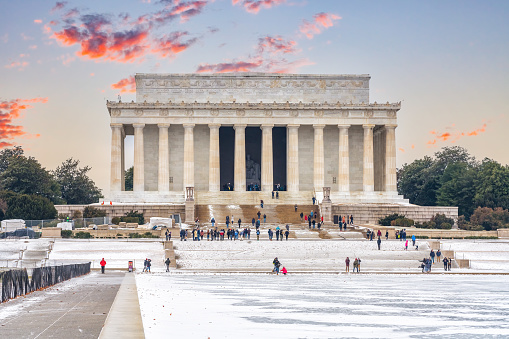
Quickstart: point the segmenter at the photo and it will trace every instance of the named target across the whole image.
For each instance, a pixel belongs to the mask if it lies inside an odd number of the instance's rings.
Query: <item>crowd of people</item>
[[[354,274],[355,272],[359,273],[360,272],[361,260],[360,258],[355,258],[353,262],[353,270]],[[345,267],[345,272],[350,272],[350,259],[348,256],[345,260],[346,268]]]

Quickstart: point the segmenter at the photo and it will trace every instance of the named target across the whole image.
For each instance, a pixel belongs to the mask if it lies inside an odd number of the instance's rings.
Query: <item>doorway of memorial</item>
[[[287,131],[286,127],[275,127],[272,129],[273,141],[273,182],[275,191],[286,191],[287,181]]]
[[[233,191],[234,189],[233,185],[234,181],[234,168],[235,134],[234,128],[231,126],[221,126],[219,129],[219,133],[220,161],[220,175],[221,191]],[[196,146],[200,147],[199,145]]]
[[[261,191],[261,153],[262,131],[260,127],[256,126],[257,127],[247,127],[245,132],[246,136],[245,144],[246,146],[245,150],[246,158],[246,191]]]

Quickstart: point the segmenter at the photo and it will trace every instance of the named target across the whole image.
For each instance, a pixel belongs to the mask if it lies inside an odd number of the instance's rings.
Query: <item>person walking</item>
[[[273,231],[269,228],[268,230],[269,240],[272,241],[273,233]]]
[[[386,240],[388,240],[389,234],[388,230],[387,229],[385,234]]]
[[[264,202],[263,200],[260,200],[260,204],[261,208],[263,208]]]
[[[266,223],[266,214],[263,215],[263,219],[264,221],[262,222]]]
[[[255,227],[255,218],[252,218],[252,227]]]
[[[315,205],[316,199],[313,195],[312,200],[312,204]]]
[[[448,258],[447,267],[448,267],[448,271],[451,271],[452,262],[452,258]]]
[[[279,268],[281,265],[281,264],[278,259],[277,256],[273,261],[274,269],[273,267],[273,272],[275,272],[278,276],[279,272]]]
[[[168,241],[168,229],[166,229],[165,234],[166,241]]]
[[[350,265],[350,260],[348,256],[345,260],[346,267],[345,272],[348,273],[349,273]]]
[[[241,228],[241,220],[239,217],[238,222],[238,227]]]
[[[357,258],[358,262],[358,266],[357,271],[360,272],[361,263],[361,259],[359,258]]]
[[[300,214],[301,223],[302,221],[303,223],[303,219],[304,215],[302,211]]]
[[[378,248],[378,250],[382,249],[380,248],[381,246],[381,239],[379,235],[377,242]]]
[[[169,272],[169,268],[170,262],[171,262],[169,258],[166,258],[166,260],[164,262],[166,266],[166,272]]]
[[[441,252],[439,248],[436,253],[437,262],[440,263]]]
[[[151,273],[151,259],[148,259],[147,262],[147,272]]]
[[[297,212],[298,206],[296,203],[294,206],[295,212]]]
[[[276,241],[279,241],[280,230],[278,229],[276,229]]]
[[[257,237],[257,241],[259,241],[260,237],[260,231],[257,227],[256,233]]]
[[[214,217],[212,217],[211,221],[212,227],[215,227],[215,222],[216,222]]]
[[[102,258],[102,260],[100,262],[101,269],[101,273],[104,274],[105,272],[105,270],[106,262],[104,258]]]
[[[289,230],[286,230],[285,233],[286,242],[288,240],[289,232],[290,234]]]
[[[412,246],[415,247],[416,238],[415,235],[412,235],[411,240],[412,238]]]
[[[435,251],[434,253],[433,248],[430,252],[430,257],[433,264],[434,264],[435,258]]]
[[[144,261],[144,267],[142,272],[146,272],[147,271],[147,267],[148,259],[147,257]]]
[[[443,262],[444,267],[444,271],[447,271],[448,269],[448,258],[446,257],[444,257]]]
[[[261,216],[261,212],[259,211],[258,210],[257,215],[257,216],[259,220]]]
[[[405,243],[405,250],[409,249],[408,248],[408,240],[406,240]]]

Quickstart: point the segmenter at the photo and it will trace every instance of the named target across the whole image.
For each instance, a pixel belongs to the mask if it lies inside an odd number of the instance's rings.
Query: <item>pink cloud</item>
[[[461,131],[457,131],[455,128],[455,124],[450,125],[452,126],[445,127],[445,129],[451,131],[442,133],[438,132],[435,130],[430,131],[430,134],[434,136],[433,139],[429,140],[426,144],[430,147],[435,145],[439,142],[444,142],[449,141],[453,143],[464,137],[478,136],[481,133],[485,133],[487,125],[485,122],[482,126],[476,129],[469,132]],[[414,145],[411,146],[414,148]]]
[[[174,32],[168,35],[167,35],[162,38],[155,41],[154,45],[152,52],[157,54],[163,58],[169,57],[173,57],[177,54],[187,49],[191,46],[199,39],[193,38],[183,42],[181,39],[189,34],[186,32]]]
[[[29,62],[25,61],[14,61],[9,64],[5,65],[4,67],[8,69],[17,68],[18,68],[19,71],[23,71],[29,64]]]
[[[134,76],[130,76],[130,77],[122,79],[116,83],[111,85],[111,88],[120,90],[120,93],[132,93],[136,92],[136,87],[135,78]]]
[[[328,13],[322,13],[324,12],[313,15],[313,21],[311,22],[304,20],[302,24],[299,27],[300,32],[304,34],[307,38],[312,39],[316,35],[321,33],[325,29],[333,26],[335,20],[343,19],[339,16],[334,14]]]
[[[23,110],[32,108],[31,103],[46,103],[49,98],[34,98],[32,99],[15,99],[7,101],[0,101],[0,148],[12,146],[14,145],[13,140],[19,137],[31,138],[32,137],[39,137],[39,134],[31,135],[24,131],[22,126],[12,124],[13,120],[19,119]]]
[[[279,36],[271,37],[273,36],[266,36],[259,39],[259,44],[258,44],[260,52],[267,52],[276,54],[277,53],[295,53],[299,51],[296,48],[297,42],[290,40],[285,40]]]
[[[199,73],[204,73],[208,72],[217,73],[240,72],[248,72],[261,66],[262,64],[262,59],[257,61],[240,61],[227,63],[209,64],[200,64],[196,72]]]
[[[268,9],[272,7],[280,5],[286,2],[286,0],[232,0],[232,5],[236,6],[237,5],[244,7],[245,10],[250,13],[256,14],[259,12],[262,7],[266,9]]]
[[[42,22],[42,20],[38,19],[36,19],[35,18],[34,23],[41,24]]]

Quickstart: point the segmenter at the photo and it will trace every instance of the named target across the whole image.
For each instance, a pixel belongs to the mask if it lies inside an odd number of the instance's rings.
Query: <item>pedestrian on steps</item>
[[[266,214],[263,215],[263,219],[264,221],[262,222],[266,223]]]
[[[350,267],[350,260],[348,256],[345,260],[346,268],[345,272],[347,272],[348,274]]]
[[[378,250],[382,249],[380,248],[381,246],[381,237],[379,236],[377,241],[378,249]]]
[[[440,262],[441,252],[439,248],[436,253],[437,260],[438,264]]]
[[[416,246],[415,245],[416,238],[415,235],[412,235],[411,240],[412,238],[412,246]]]
[[[434,253],[433,248],[430,253],[430,257],[433,264],[434,264],[435,260],[435,251]]]
[[[166,272],[169,272],[169,268],[170,262],[171,262],[169,258],[166,258],[166,260],[164,262],[166,266]]]
[[[405,243],[405,250],[409,249],[408,248],[408,240],[406,240]]]
[[[101,269],[101,273],[104,274],[105,272],[105,270],[106,262],[104,258],[102,258],[102,260],[100,262]]]
[[[297,212],[298,207],[296,203],[294,206],[295,212]]]
[[[387,240],[388,240],[389,234],[388,230],[387,230],[385,235],[386,239]]]

